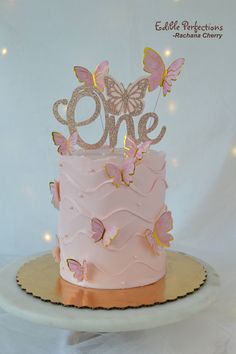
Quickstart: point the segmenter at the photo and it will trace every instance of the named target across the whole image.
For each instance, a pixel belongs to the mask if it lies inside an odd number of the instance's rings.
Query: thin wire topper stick
[[[159,87],[159,90],[157,98],[155,103],[153,112],[157,113],[156,112],[156,110],[157,106],[161,91],[161,87]],[[151,122],[151,120],[149,120],[148,128],[150,128]]]
[[[101,112],[99,113],[100,117],[100,121],[102,129],[102,132],[104,132],[104,126],[102,118]]]

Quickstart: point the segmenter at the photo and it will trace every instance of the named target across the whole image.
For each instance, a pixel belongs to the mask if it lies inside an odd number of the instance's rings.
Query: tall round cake
[[[58,121],[69,128],[70,134],[68,140],[60,133],[52,132],[54,144],[58,146],[59,158],[59,168],[58,179],[50,183],[53,204],[59,211],[59,218],[57,239],[59,244],[53,250],[54,259],[60,264],[60,274],[63,279],[78,286],[101,289],[118,289],[144,286],[156,282],[166,274],[166,257],[165,248],[170,246],[170,242],[173,238],[170,232],[173,226],[172,217],[165,204],[166,182],[166,170],[165,153],[150,148],[162,139],[166,130],[163,126],[157,137],[152,139],[147,136],[158,127],[158,116],[154,111],[141,115],[144,109],[144,98],[148,89],[152,91],[158,87],[163,88],[164,95],[168,94],[171,81],[177,78],[184,59],[178,59],[166,70],[164,66],[160,82],[155,84],[156,76],[142,77],[126,88],[108,75],[108,61],[103,61],[92,73],[82,67],[75,67],[76,76],[83,85],[75,89],[70,100],[64,99],[58,100],[54,105],[53,112]],[[104,131],[96,143],[90,145],[80,137],[79,127],[93,123],[97,118],[101,117],[102,107],[105,115],[103,125]],[[95,113],[86,120],[78,122],[75,118],[77,104],[84,96],[89,98],[95,102]],[[148,72],[148,63],[158,58],[156,66],[160,65],[159,54],[148,47],[144,49],[144,70]],[[119,127],[122,122],[126,123],[127,133],[124,139],[123,149],[116,146]],[[135,116],[140,116],[138,123],[138,139],[135,135]],[[60,115],[60,105],[66,106],[66,119]]]
[[[59,221],[58,231],[61,253],[60,272],[62,277],[70,282],[88,287],[99,288],[124,288],[145,285],[159,280],[165,273],[165,253],[162,248],[156,255],[144,236],[145,229],[153,229],[156,221],[165,210],[165,193],[166,189],[165,174],[165,158],[163,153],[154,151],[147,153],[142,162],[136,167],[133,182],[129,187],[123,184],[118,188],[112,183],[105,170],[106,164],[111,163],[121,166],[124,158],[121,151],[99,150],[95,152],[81,152],[71,156],[61,156],[59,161],[60,200]],[[105,233],[114,228],[117,234],[108,245],[104,245],[103,239],[96,242],[93,238],[93,232],[92,221],[96,218],[104,225]],[[69,268],[67,263],[68,259],[80,260],[80,264],[86,260],[88,269],[86,277],[79,283]]]

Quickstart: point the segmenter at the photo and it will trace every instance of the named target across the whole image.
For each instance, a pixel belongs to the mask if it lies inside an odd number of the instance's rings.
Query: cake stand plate
[[[176,301],[150,307],[146,307],[134,309],[118,310],[96,310],[65,307],[60,305],[44,302],[27,294],[19,288],[16,282],[16,273],[23,264],[37,257],[37,255],[30,257],[6,266],[0,270],[0,306],[6,311],[14,315],[35,323],[76,331],[97,332],[111,332],[130,331],[147,329],[172,323],[185,319],[204,309],[214,301],[219,287],[219,277],[213,268],[206,263],[198,259],[205,267],[208,274],[206,282],[199,290],[188,296]]]

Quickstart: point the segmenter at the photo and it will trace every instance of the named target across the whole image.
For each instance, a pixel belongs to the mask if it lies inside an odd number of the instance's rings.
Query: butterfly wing
[[[174,240],[173,239],[173,237],[170,233],[169,235],[169,231],[171,231],[173,227],[173,221],[170,210],[163,213],[155,224],[154,231],[155,237],[159,246],[162,247],[169,247],[170,245],[170,241]]]
[[[129,85],[126,91],[126,92],[127,99],[124,100],[124,107],[123,109],[124,113],[128,113],[133,115],[134,116],[141,114],[144,108],[144,105],[143,100],[145,96],[148,85],[149,82],[147,78],[143,78],[138,80],[132,84]]]
[[[71,134],[68,140],[67,145],[67,149],[70,155],[71,154],[72,154],[77,151],[77,148],[78,134],[76,130],[75,132]]]
[[[49,185],[50,191],[52,195],[52,202],[53,206],[57,209],[59,209],[60,199],[60,186],[59,182],[55,180],[54,182],[50,182]]]
[[[97,218],[92,218],[91,221],[91,226],[93,233],[92,237],[96,243],[97,242],[100,241],[103,237],[104,236],[105,228],[102,222]]]
[[[105,86],[104,81],[104,77],[108,75],[109,69],[109,62],[107,61],[103,61],[97,66],[93,75],[96,87],[99,89],[97,90],[103,91]]]
[[[117,188],[121,186],[122,182],[122,173],[119,168],[116,165],[109,163],[105,165],[105,170],[109,178],[112,178],[113,180],[112,182]]]
[[[176,59],[168,68],[168,72],[173,72],[176,74],[174,75],[179,75],[181,71],[181,69],[185,62],[185,59],[183,58],[178,58],[180,59]]]
[[[67,259],[67,264],[70,270],[70,271],[74,273],[74,278],[78,280],[78,281],[82,281],[84,278],[84,273],[83,266],[78,261],[71,259]]]
[[[52,137],[55,145],[57,146],[64,145],[62,144],[66,143],[67,139],[61,134],[57,132],[52,132]]]
[[[54,144],[57,146],[58,146],[58,152],[62,155],[66,155],[67,153],[67,139],[61,134],[57,132],[52,132],[52,136]]]
[[[177,59],[168,67],[166,76],[165,77],[163,83],[163,95],[166,96],[167,94],[167,93],[171,92],[172,82],[172,81],[176,81],[181,71],[181,69],[185,61],[183,58],[178,58],[180,59]]]
[[[56,263],[60,263],[60,248],[61,247],[57,246],[53,248],[52,253],[53,256]]]
[[[129,159],[125,162],[124,166],[122,170],[122,179],[124,183],[128,186],[133,182],[133,177],[135,170],[135,168],[134,159]]]
[[[136,156],[137,150],[137,146],[134,140],[130,137],[125,135],[124,142],[125,157],[132,158],[134,158]]]
[[[145,48],[144,51],[144,57],[143,61],[144,67],[144,71],[150,74],[151,74],[148,79],[149,80],[149,84],[148,89],[150,92],[156,89],[157,87],[161,85],[164,76],[165,70],[165,65],[161,57],[156,51],[151,48]]]
[[[158,246],[156,241],[153,235],[153,233],[150,229],[146,229],[144,233],[145,236],[149,244],[154,252],[154,253],[158,254]]]
[[[151,144],[151,141],[144,141],[146,142],[142,142],[139,146],[136,154],[136,160],[141,160],[143,157],[143,155],[145,152],[146,154],[149,149]]]
[[[91,88],[89,87],[93,87],[94,83],[93,80],[93,76],[91,72],[87,69],[83,67],[79,66],[75,66],[74,69],[75,74],[78,80],[82,83],[84,83],[85,86]]]
[[[112,114],[117,115],[121,114],[124,110],[124,105],[123,96],[125,91],[123,86],[119,84],[116,80],[109,76],[104,77],[104,82],[106,89],[106,93],[108,98],[106,102],[108,111]]]
[[[103,240],[103,244],[105,247],[109,246],[112,240],[117,236],[119,232],[119,228],[118,228],[114,226],[112,227],[107,229],[104,235]]]

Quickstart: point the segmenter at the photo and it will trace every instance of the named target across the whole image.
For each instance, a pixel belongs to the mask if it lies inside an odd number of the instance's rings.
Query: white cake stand
[[[96,310],[71,308],[44,302],[29,295],[20,289],[15,280],[16,274],[21,265],[33,259],[39,255],[34,256],[11,264],[5,267],[0,270],[0,306],[6,311],[14,315],[35,323],[66,329],[79,332],[111,332],[130,331],[147,329],[172,323],[185,319],[193,315],[207,307],[215,300],[217,291],[219,287],[219,277],[211,266],[199,260],[206,268],[208,273],[208,277],[206,283],[198,290],[194,293],[176,301],[167,303],[160,305],[135,309],[117,310]]]

